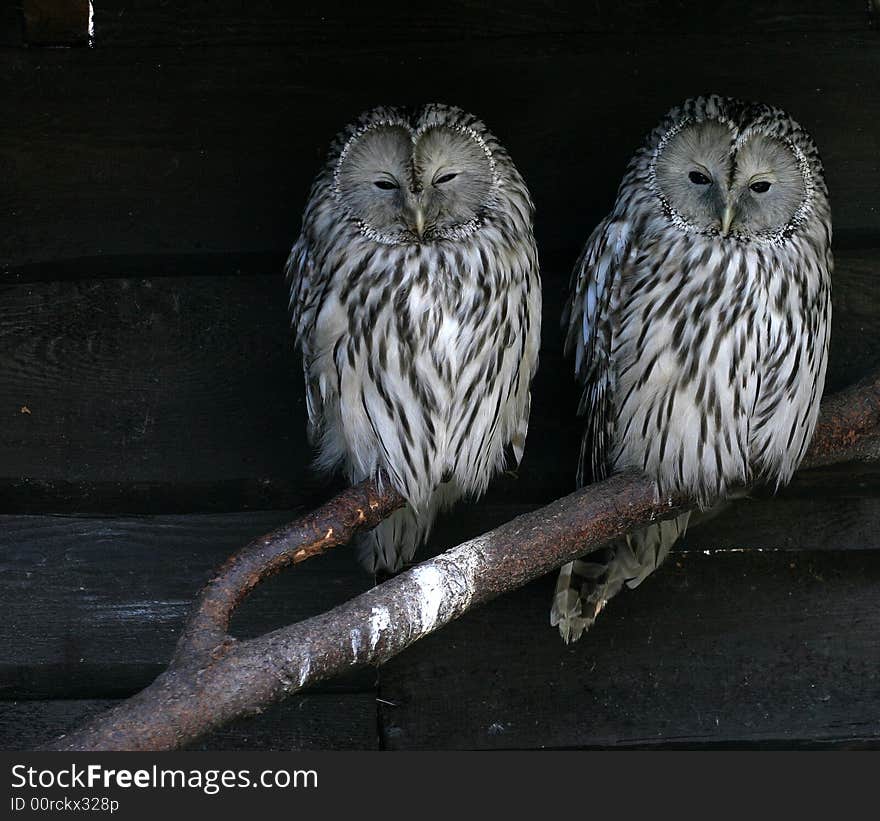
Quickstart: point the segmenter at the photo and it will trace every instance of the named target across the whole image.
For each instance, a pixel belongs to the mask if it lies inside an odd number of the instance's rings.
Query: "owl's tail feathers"
[[[624,585],[635,588],[663,562],[673,544],[684,535],[690,514],[683,514],[673,519],[665,520],[611,543],[605,548],[590,554],[588,559],[576,560],[561,567],[550,615],[551,626],[558,627],[565,644],[576,641],[592,626],[599,614]]]
[[[418,516],[408,507],[397,511],[383,521],[370,532],[359,537],[356,543],[358,559],[367,571],[374,574],[378,572],[394,573],[400,570],[404,563],[410,560],[423,539],[422,530]]]
[[[373,530],[359,538],[356,543],[358,559],[369,573],[396,573],[412,560],[416,550],[428,539],[434,520],[438,514],[452,505],[461,495],[460,489],[452,482],[439,485],[417,511],[410,506],[400,509],[384,520]]]
[[[550,615],[551,626],[558,627],[563,640],[567,644],[578,640],[586,630],[590,628],[605,605],[619,590],[624,580],[610,578],[614,560],[576,560],[565,565],[560,570]],[[605,552],[613,555],[614,548],[609,547]]]
[[[665,560],[672,546],[685,535],[691,514],[686,512],[676,517],[661,521],[656,524],[628,535],[626,539],[629,550],[624,560],[627,586],[631,589],[635,588],[649,575],[655,571]]]

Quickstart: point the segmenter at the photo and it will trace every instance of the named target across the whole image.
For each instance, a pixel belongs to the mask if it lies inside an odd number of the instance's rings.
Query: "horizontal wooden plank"
[[[150,278],[192,276],[262,276],[283,270],[289,249],[280,252],[218,253],[124,255],[116,256],[106,255],[57,259],[4,268],[0,274],[0,282],[7,284],[25,284],[58,280],[117,278]]]
[[[186,749],[220,751],[372,750],[379,749],[380,737],[375,697],[369,694],[322,694],[295,696],[257,716],[246,717],[207,736]],[[29,750],[67,732],[116,704],[117,700],[70,700],[66,701],[38,701],[0,702],[0,749],[6,751]],[[755,749],[877,749],[877,740],[845,738],[791,738],[784,740],[724,742],[657,742],[640,747],[653,749],[686,747],[692,749],[720,748]],[[613,749],[615,744],[607,744],[604,748]],[[641,745],[625,745],[635,749]]]
[[[295,479],[301,503],[324,485],[310,469],[311,453],[306,444],[301,368],[295,357],[288,328],[284,282],[280,275],[260,278],[259,285],[238,277],[145,280],[109,280],[12,286],[2,289],[7,299],[0,335],[5,371],[0,390],[9,424],[1,435],[4,475],[50,482],[235,483],[242,479]]]
[[[195,481],[88,481],[50,480],[21,477],[0,478],[0,512],[26,514],[97,514],[108,515],[133,513],[142,515],[184,513],[219,513],[243,510],[308,510],[317,507],[345,486],[345,479],[340,475],[324,481],[310,474],[307,462],[309,455],[303,452],[299,474],[283,478],[244,478],[236,480]]]
[[[378,744],[376,705],[375,697],[369,693],[346,694],[307,694],[295,696],[257,716],[245,718],[209,735],[189,748],[193,750],[252,750],[275,751],[335,749],[376,749]],[[116,704],[115,700],[75,700],[0,702],[0,749],[7,751],[31,749],[72,729],[92,717]]]
[[[880,64],[880,39],[873,33],[730,34],[592,35],[491,40],[477,48],[471,42],[405,44],[391,50],[367,43],[359,50],[312,43],[311,47],[4,50],[0,55],[0,100],[16,114],[16,127],[0,132],[1,205],[8,219],[0,240],[0,267],[88,256],[219,253],[284,253],[294,238],[310,184],[333,134],[360,111],[380,103],[419,103],[431,98],[453,102],[480,114],[504,141],[530,185],[537,205],[539,246],[574,256],[594,225],[609,210],[628,158],[663,112],[686,97],[709,89],[750,98],[757,94],[788,109],[813,132],[824,155],[834,206],[838,246],[880,244],[880,214],[875,195],[880,183],[880,94],[873,80]]]
[[[21,282],[1,286],[0,350],[0,512],[154,513],[312,507],[336,488],[310,469],[313,453],[306,440],[301,365],[288,328],[285,288],[280,273],[263,276],[206,276]],[[545,502],[570,491],[582,421],[575,417],[578,389],[562,356],[558,322],[568,277],[569,260],[547,263],[544,273],[545,306],[542,362],[534,387],[530,436],[517,478],[498,479],[496,501],[525,505]],[[829,392],[853,382],[880,361],[880,302],[874,296],[878,250],[838,253]]]
[[[236,276],[150,280],[115,279],[41,283],[2,287],[6,307],[0,326],[5,375],[0,383],[6,425],[1,435],[4,475],[79,482],[137,480],[148,482],[233,480],[258,477],[308,479],[310,455],[304,441],[305,413],[301,387],[302,376],[288,328],[285,287],[280,273],[255,282]]]
[[[831,470],[815,471],[800,473],[791,484],[774,496],[768,490],[756,491],[749,497],[729,504],[716,514],[694,518],[682,546],[688,550],[750,549],[767,550],[877,550],[880,530],[880,475],[875,471],[867,472],[854,465]]]
[[[804,741],[880,745],[880,612],[875,604],[880,593],[880,551],[854,553],[680,554],[637,589],[620,594],[581,643],[565,647],[547,620],[554,580],[548,578],[486,606],[421,642],[380,669],[380,706],[383,743],[390,748],[570,748],[614,746],[775,744],[788,747]]]
[[[88,44],[91,21],[91,3],[87,0],[22,0],[22,7],[24,22],[24,40],[28,45],[43,46],[67,46]]]
[[[238,515],[99,519],[80,517],[0,517],[0,599],[3,603],[0,624],[0,698],[91,698],[129,695],[147,685],[167,664],[193,597],[216,568],[236,549],[291,518],[290,514],[278,511]],[[235,615],[232,634],[247,638],[324,611],[366,590],[374,580],[357,565],[350,549],[343,549],[304,564],[261,585]],[[373,673],[363,671],[323,687],[348,692],[372,687]]]
[[[297,5],[270,0],[244,4],[239,0],[193,0],[171,4],[155,0],[105,0],[95,10],[97,46],[262,44],[285,43],[308,45],[318,42],[362,48],[364,43],[396,45],[403,43],[455,40],[481,41],[488,38],[533,36],[537,34],[577,34],[626,31],[653,32],[706,31],[746,32],[865,29],[869,21],[865,5],[857,0],[811,1],[783,0],[746,3],[724,0],[708,5],[697,0],[625,0],[585,3],[568,0],[507,0],[493,5],[456,0],[429,7],[397,0],[386,0],[380,8],[335,0],[315,6]]]

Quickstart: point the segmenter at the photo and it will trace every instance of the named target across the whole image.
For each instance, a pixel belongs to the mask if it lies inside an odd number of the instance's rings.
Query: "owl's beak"
[[[721,229],[721,234],[723,237],[727,237],[736,215],[733,206],[728,203],[725,207],[721,217],[720,225]]]
[[[420,240],[423,236],[425,227],[425,215],[423,210],[421,207],[417,206],[414,213],[414,228]]]
[[[420,204],[416,203],[411,203],[406,209],[405,213],[407,222],[409,227],[417,236],[421,240],[423,236],[426,222],[424,210]]]

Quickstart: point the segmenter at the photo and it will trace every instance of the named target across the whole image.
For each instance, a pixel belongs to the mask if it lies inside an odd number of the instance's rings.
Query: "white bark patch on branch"
[[[350,630],[350,639],[353,659],[357,660],[359,658],[359,654],[361,647],[361,633],[359,628]]]
[[[311,668],[311,658],[307,655],[305,655],[300,666],[298,689],[303,687],[308,680]]]
[[[375,650],[378,643],[382,636],[382,632],[390,627],[391,623],[390,613],[388,608],[384,606],[373,606],[369,622],[369,641],[371,650]]]
[[[427,633],[433,630],[438,624],[442,605],[447,592],[445,575],[439,567],[427,565],[414,568],[410,573],[418,588],[418,599],[416,603],[418,610],[418,617],[414,620],[418,625],[419,632]]]
[[[475,582],[483,562],[484,548],[490,538],[483,536],[466,543],[411,570],[408,574],[416,586],[412,599],[405,600],[407,614],[415,629],[414,633],[416,638],[426,635],[447,623],[468,609],[475,593]]]

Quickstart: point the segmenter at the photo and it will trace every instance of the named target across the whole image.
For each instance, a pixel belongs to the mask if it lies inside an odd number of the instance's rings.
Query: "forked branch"
[[[586,487],[433,558],[324,614],[248,641],[237,641],[227,633],[232,611],[260,581],[283,568],[346,542],[359,530],[369,529],[406,502],[394,489],[369,481],[345,491],[319,509],[252,543],[231,558],[201,593],[167,670],[143,691],[46,747],[57,750],[163,750],[181,747],[238,716],[255,713],[305,687],[362,665],[382,663],[477,605],[515,589],[574,558],[594,550],[615,537],[690,507],[685,498],[657,499],[653,483],[645,475],[623,473],[605,481]],[[880,371],[823,402],[820,421],[803,467],[880,460]]]

